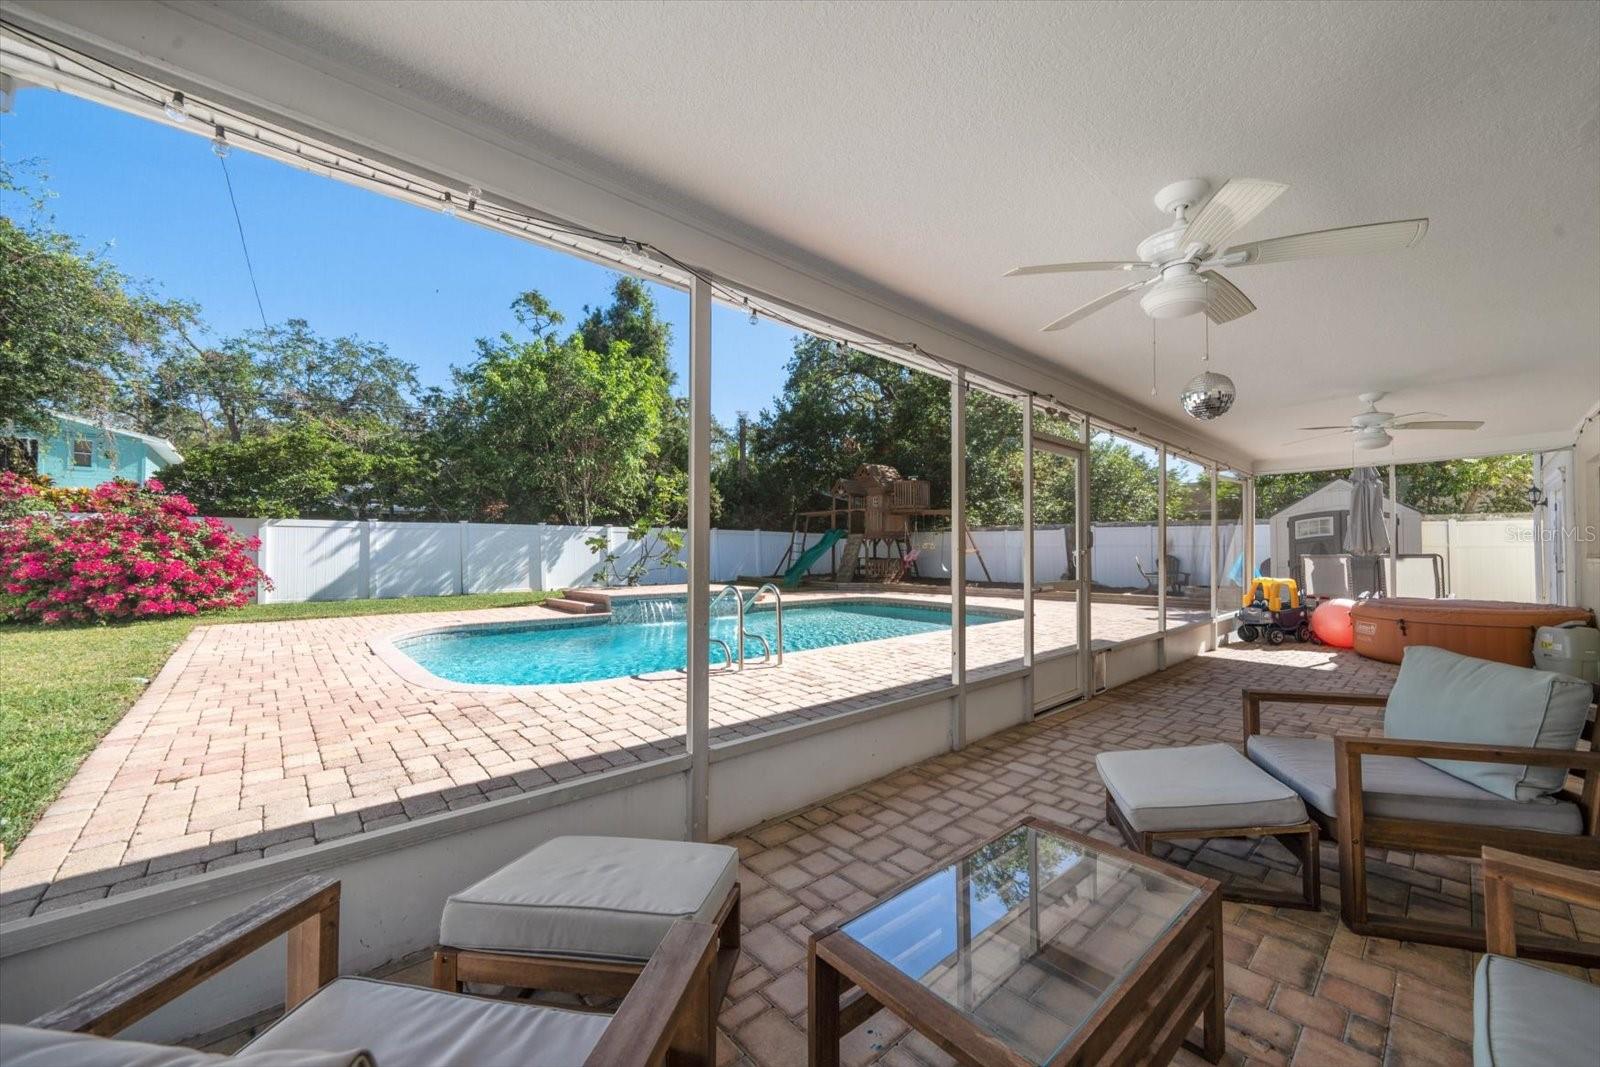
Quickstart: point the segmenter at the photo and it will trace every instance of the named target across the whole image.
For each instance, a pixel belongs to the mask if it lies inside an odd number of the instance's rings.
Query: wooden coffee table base
[[[1107,822],[1116,827],[1129,846],[1146,855],[1152,855],[1153,844],[1159,840],[1178,840],[1275,837],[1300,861],[1302,885],[1300,894],[1224,886],[1222,893],[1224,899],[1237,902],[1320,911],[1321,902],[1319,831],[1315,822],[1309,820],[1293,826],[1198,828],[1161,832],[1140,832],[1133,827],[1108,790],[1106,796]]]

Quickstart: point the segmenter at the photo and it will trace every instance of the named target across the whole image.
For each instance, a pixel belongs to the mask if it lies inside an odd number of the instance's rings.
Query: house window
[[[93,463],[93,443],[86,439],[77,439],[73,445],[73,464],[77,467],[91,467]]]

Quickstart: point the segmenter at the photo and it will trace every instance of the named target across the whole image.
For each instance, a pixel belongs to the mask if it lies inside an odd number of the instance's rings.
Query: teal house
[[[166,467],[181,461],[182,457],[168,440],[127,430],[105,426],[90,419],[57,413],[55,431],[47,436],[25,432],[19,435],[38,473],[48,476],[56,486],[91,488],[116,478],[142,483]]]

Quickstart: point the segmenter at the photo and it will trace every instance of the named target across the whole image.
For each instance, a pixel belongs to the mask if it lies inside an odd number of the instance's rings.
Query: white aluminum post
[[[951,542],[950,582],[951,588],[951,680],[957,691],[952,704],[950,728],[950,746],[953,751],[963,748],[966,742],[965,659],[965,560],[967,548],[966,503],[965,424],[966,377],[964,368],[957,367],[951,381]]]
[[[1075,493],[1074,528],[1076,564],[1077,640],[1081,696],[1085,700],[1094,694],[1091,596],[1093,560],[1093,531],[1091,519],[1091,502],[1092,427],[1086,418],[1074,423],[1080,427],[1083,446],[1075,465]]]
[[[1156,555],[1158,582],[1157,600],[1158,614],[1158,633],[1164,633],[1167,628],[1167,597],[1168,575],[1167,550],[1167,451],[1164,443],[1157,446],[1158,470],[1158,502]],[[1157,657],[1158,669],[1166,669],[1164,637],[1157,642]]]
[[[1024,620],[1023,641],[1023,663],[1026,668],[1033,667],[1035,639],[1034,619],[1035,551],[1033,484],[1034,453],[1033,444],[1033,418],[1034,400],[1031,393],[1022,398],[1023,478],[1023,538],[1022,571]]]
[[[1241,474],[1240,482],[1241,489],[1243,549],[1242,554],[1242,586],[1248,587],[1255,573],[1256,567],[1254,538],[1256,522],[1255,478]]]
[[[1210,519],[1210,560],[1209,567],[1210,577],[1209,588],[1211,625],[1208,631],[1208,647],[1214,650],[1218,646],[1215,620],[1218,613],[1218,589],[1220,578],[1220,535],[1218,521],[1218,471],[1216,467],[1210,467],[1209,473]]]
[[[1400,519],[1399,504],[1397,493],[1397,483],[1396,466],[1391,462],[1388,473],[1391,520],[1391,546],[1389,556],[1387,589],[1390,596],[1396,596],[1399,547]]]
[[[687,629],[687,710],[686,745],[690,758],[687,828],[689,840],[705,841],[709,833],[709,612],[710,512],[711,329],[712,287],[708,280],[697,275],[692,279],[689,364],[690,425],[688,459]]]

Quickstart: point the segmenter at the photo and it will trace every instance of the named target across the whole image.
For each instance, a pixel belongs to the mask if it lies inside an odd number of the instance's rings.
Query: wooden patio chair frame
[[[1572,904],[1600,910],[1600,874],[1487,846],[1481,854],[1485,893],[1486,951],[1496,955],[1515,958],[1518,954],[1518,938],[1515,923],[1514,890],[1519,887]]]
[[[1474,926],[1413,919],[1374,918],[1369,909],[1365,849],[1374,847],[1479,859],[1486,847],[1590,869],[1600,869],[1600,751],[1546,749],[1340,735],[1334,737],[1337,818],[1331,818],[1308,805],[1309,812],[1327,837],[1338,843],[1341,916],[1351,931],[1363,935],[1486,951],[1486,930]],[[1562,790],[1562,797],[1579,803],[1583,832],[1573,835],[1440,821],[1371,816],[1364,809],[1361,756],[1380,755],[1560,767],[1582,779],[1581,791]],[[1283,703],[1379,707],[1387,705],[1388,695],[1246,689],[1242,693],[1245,740],[1260,733],[1262,703]],[[1600,948],[1584,948],[1551,937],[1525,937],[1525,956],[1586,966],[1600,965]],[[1583,739],[1593,738],[1593,719],[1584,726]]]
[[[470,949],[441,945],[433,956],[432,987],[459,993],[463,984],[469,982],[596,996],[627,997],[647,967],[646,963]],[[732,979],[741,948],[740,929],[740,885],[736,881],[719,907],[711,925],[715,932],[715,953],[704,964],[703,984],[710,992],[699,1008],[703,1016],[696,1029],[707,1043],[708,1064],[715,1061],[716,1016]]]
[[[89,989],[60,1008],[29,1021],[31,1027],[112,1036],[282,935],[287,935],[286,1014],[338,976],[340,881],[313,875],[295,881],[157,955]],[[708,989],[705,978],[716,955],[716,930],[712,925],[681,920],[674,924],[658,949],[636,977],[597,1045],[584,1062],[586,1067],[710,1067],[714,1063],[714,1015],[707,1015]],[[704,1029],[709,1019],[713,1026],[708,1042]]]

